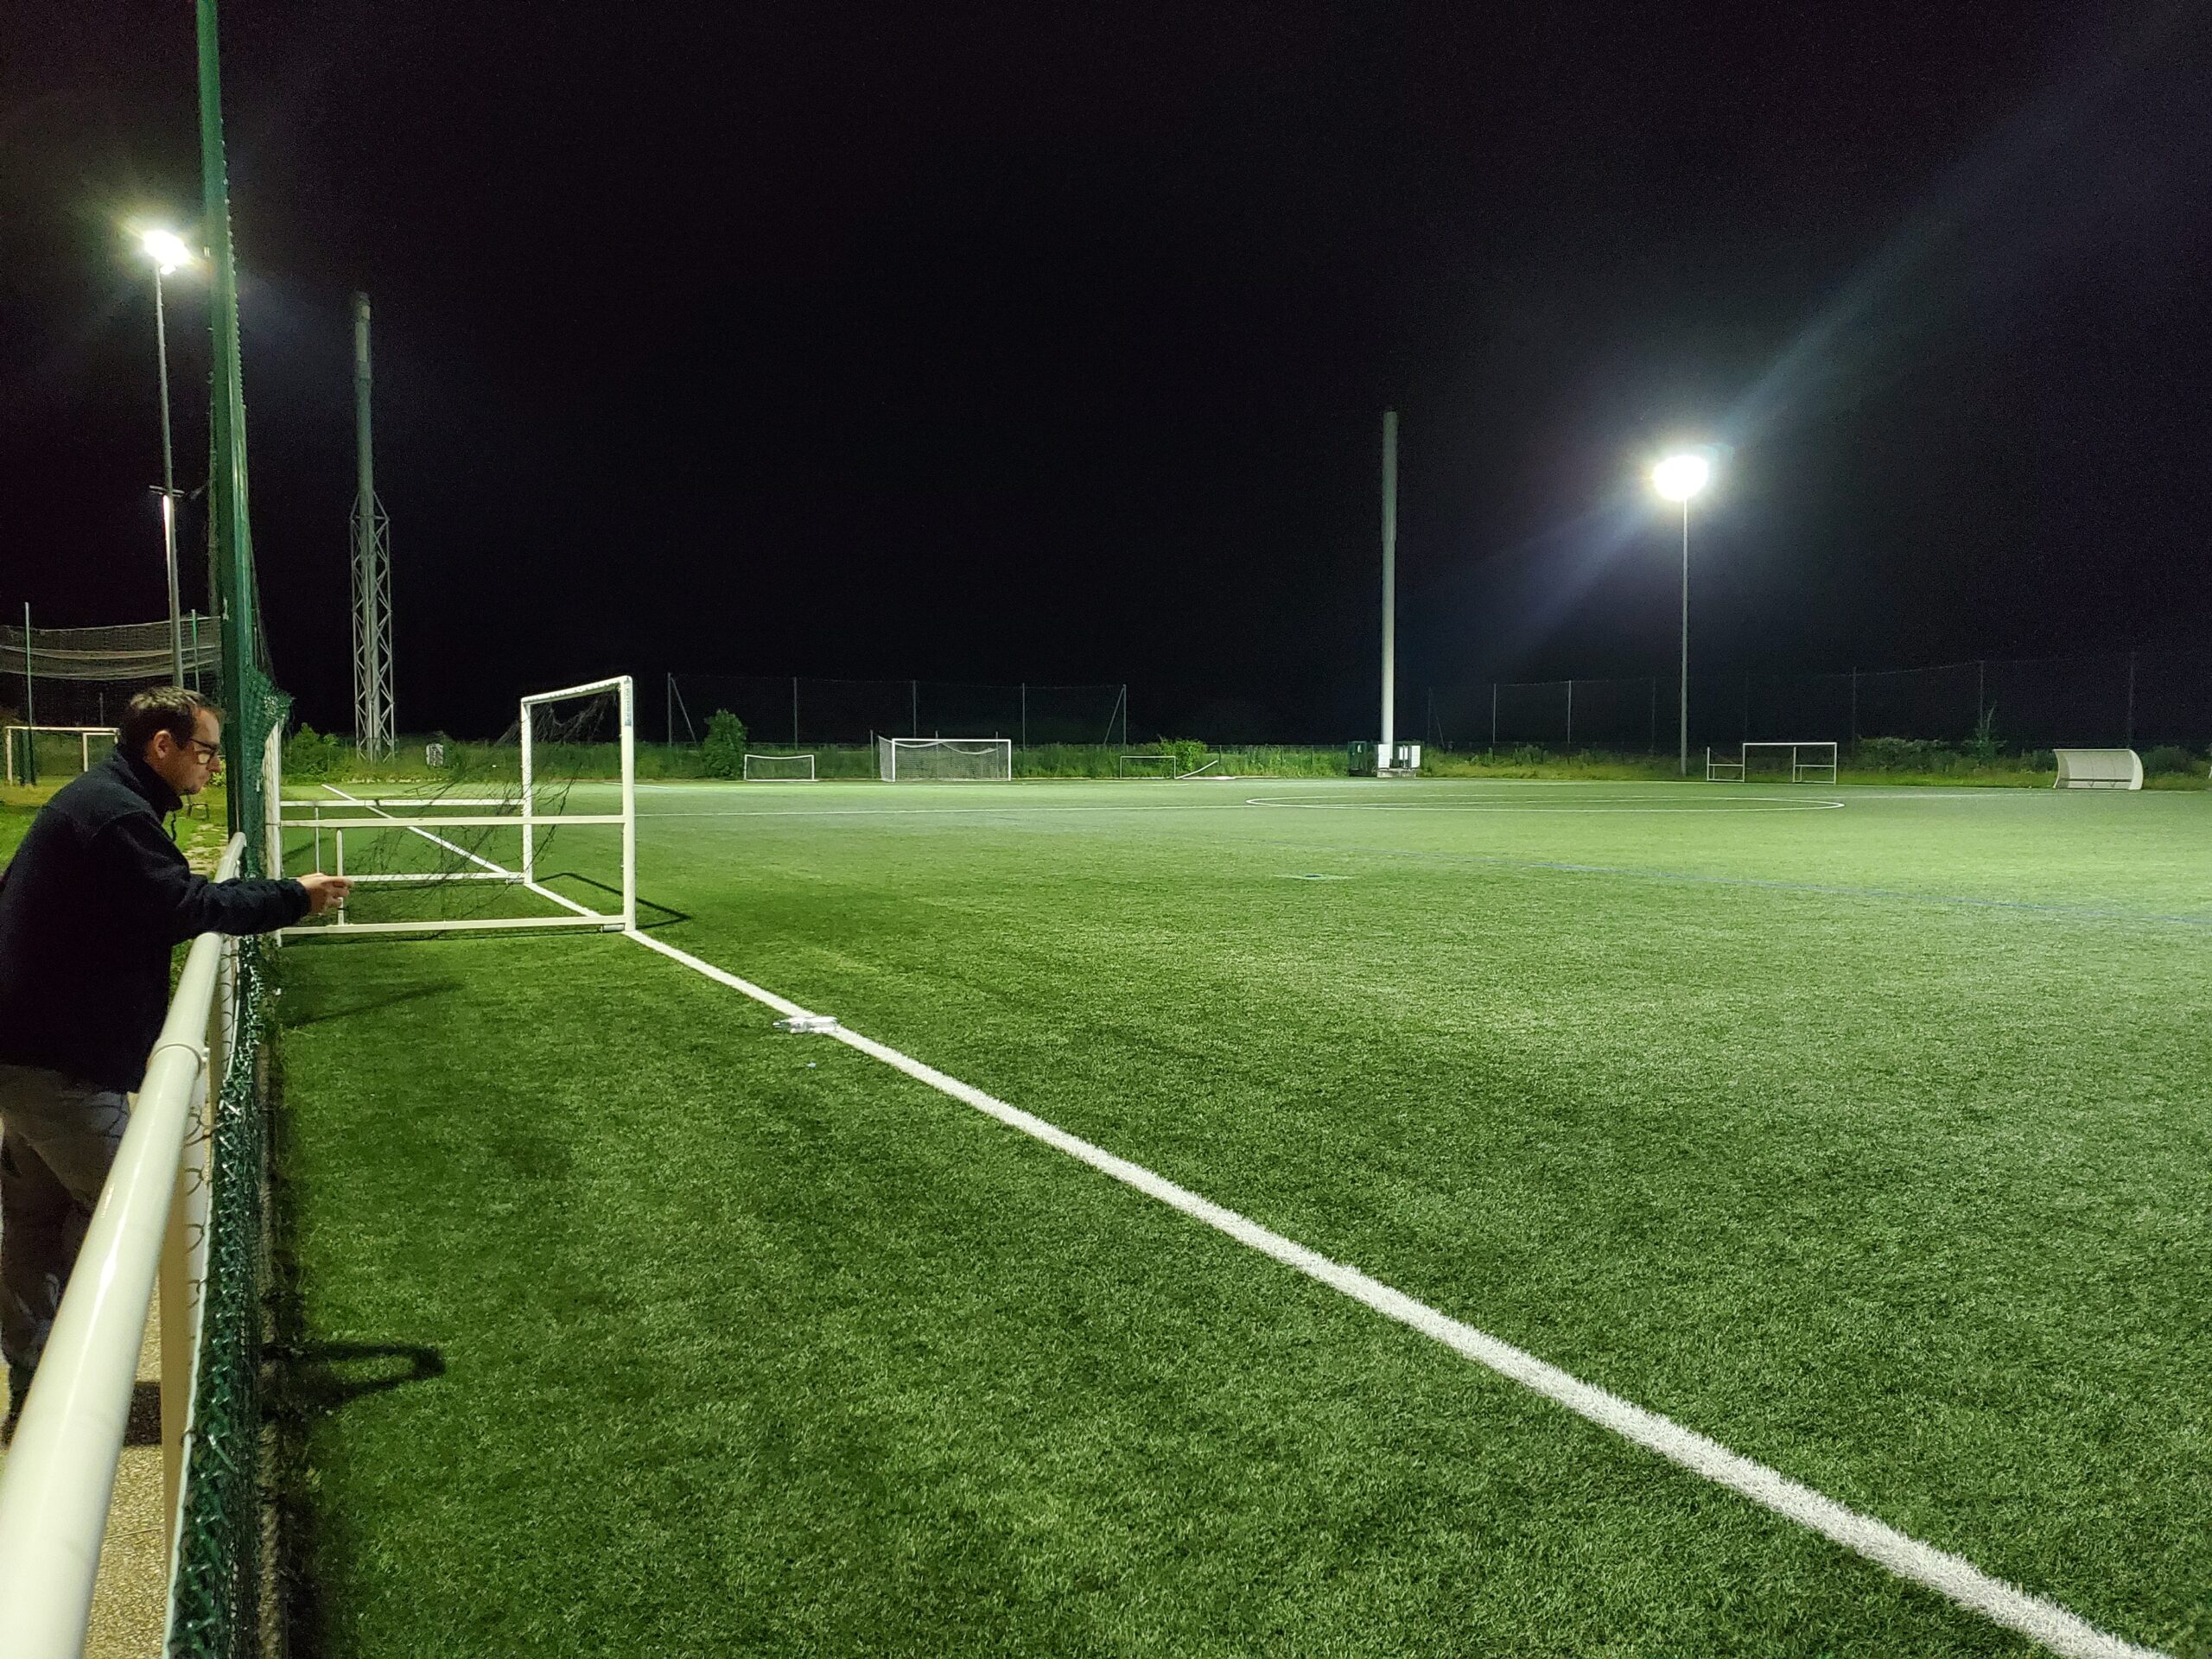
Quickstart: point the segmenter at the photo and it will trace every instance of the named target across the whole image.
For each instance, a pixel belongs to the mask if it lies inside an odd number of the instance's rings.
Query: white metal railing
[[[169,1531],[174,1539],[205,1274],[208,1101],[224,1071],[234,1017],[235,945],[213,931],[194,940],[106,1184],[98,1202],[0,1477],[0,1649],[11,1659],[75,1659],[85,1640],[99,1562],[157,1268],[162,1279],[162,1436]],[[233,836],[216,872],[219,880],[236,874],[246,842],[243,834]]]

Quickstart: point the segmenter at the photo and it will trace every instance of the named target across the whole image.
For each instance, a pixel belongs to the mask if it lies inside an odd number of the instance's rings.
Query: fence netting
[[[169,626],[166,620],[145,623],[67,628],[0,624],[0,706],[16,721],[51,726],[111,726],[118,721],[131,694],[151,686],[168,683],[175,677]],[[194,612],[181,618],[179,632],[185,684],[221,701],[223,697],[221,643],[215,619]]]
[[[671,742],[698,742],[715,710],[727,710],[744,721],[752,743],[802,748],[810,744],[867,746],[879,737],[1008,739],[1021,747],[1055,744],[1100,745],[1128,742],[1127,694],[1123,685],[981,684],[912,679],[892,680],[681,674],[668,676],[664,689],[664,734]]]
[[[1909,669],[1691,676],[1689,736],[1693,747],[1777,740],[1853,741],[1897,738],[2024,752],[2062,747],[2212,747],[2212,651],[2166,650],[2024,659],[1984,659]],[[1427,741],[1454,748],[1537,746],[1649,752],[1671,751],[1678,738],[1680,685],[1676,677],[1484,683],[1434,687],[1426,701]]]

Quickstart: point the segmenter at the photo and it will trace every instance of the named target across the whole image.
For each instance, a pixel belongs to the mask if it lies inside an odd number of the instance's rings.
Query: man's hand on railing
[[[334,903],[342,905],[350,892],[350,880],[345,877],[320,873],[308,873],[296,878],[306,890],[309,899],[309,915],[321,914]]]

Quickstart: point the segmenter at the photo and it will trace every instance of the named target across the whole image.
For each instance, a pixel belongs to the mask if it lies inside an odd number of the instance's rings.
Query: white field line
[[[597,918],[600,914],[520,874],[430,832],[417,823],[405,823],[368,801],[352,796],[334,785],[325,784],[321,786],[353,805],[365,805],[381,818],[388,819],[443,849],[458,855],[502,878],[514,881],[581,916]],[[513,820],[518,827],[523,827],[523,819]]]
[[[1279,796],[1248,797],[1246,806],[1317,810],[1435,811],[1530,815],[1708,815],[1840,810],[1847,804],[1840,800],[1742,796],[1716,797],[1707,805],[1656,806],[1641,804],[1636,798],[1593,798],[1595,804],[1554,806],[1503,801],[1493,804],[1467,799],[1434,802],[1334,801]]]
[[[2062,1605],[1986,1574],[1963,1558],[1920,1541],[1656,1413],[1648,1411],[1217,1204],[905,1054],[839,1025],[826,1034],[1395,1320],[1579,1415],[1832,1541],[1862,1557],[2070,1659],[2171,1659],[2098,1629]],[[637,930],[627,937],[789,1017],[810,1013],[800,1006]]]

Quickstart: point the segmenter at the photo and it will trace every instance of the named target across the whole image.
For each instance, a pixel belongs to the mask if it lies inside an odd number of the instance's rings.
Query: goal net
[[[906,739],[880,737],[876,740],[880,777],[885,782],[929,781],[1009,781],[1012,777],[1012,740],[1004,739]]]
[[[742,757],[743,778],[749,781],[813,781],[816,776],[815,756],[812,753],[792,754],[755,753],[747,752]]]
[[[282,800],[277,825],[283,874],[315,870],[346,875],[355,885],[346,906],[287,931],[287,936],[441,932],[467,929],[577,927],[618,930],[634,925],[636,914],[634,698],[627,676],[524,697],[515,723],[496,744],[449,743],[442,771],[423,765],[421,778],[378,783],[291,780]]]
[[[1179,758],[1173,753],[1122,753],[1116,757],[1116,776],[1121,779],[1144,778],[1175,779]]]
[[[116,729],[105,726],[58,726],[10,724],[0,728],[0,748],[5,748],[5,781],[13,785],[61,781],[90,769],[116,745]]]

